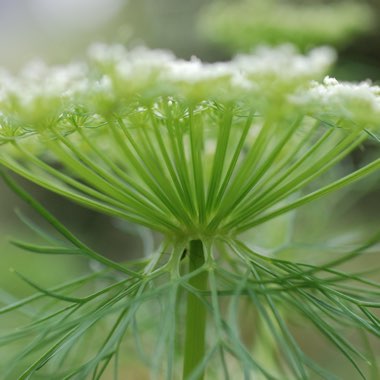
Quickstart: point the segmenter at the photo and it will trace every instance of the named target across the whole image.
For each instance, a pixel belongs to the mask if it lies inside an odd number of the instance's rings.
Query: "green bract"
[[[376,138],[379,128],[380,100],[379,89],[369,84],[341,84],[328,77],[321,81],[335,55],[329,48],[319,48],[301,56],[290,45],[274,49],[262,48],[250,55],[239,55],[229,62],[205,64],[195,58],[185,62],[166,52],[143,49],[128,51],[122,47],[97,45],[91,48],[86,62],[59,67],[34,64],[16,77],[2,71],[0,78],[0,162],[4,166],[37,184],[83,205],[116,217],[148,227],[164,235],[163,244],[156,253],[141,261],[127,266],[113,262],[86,246],[6,176],[7,182],[63,236],[63,240],[42,246],[16,241],[15,245],[33,252],[56,254],[80,254],[109,268],[93,275],[109,285],[88,296],[68,296],[66,287],[46,291],[29,281],[41,293],[71,306],[37,316],[38,322],[0,339],[0,345],[36,333],[38,338],[30,349],[20,354],[20,361],[39,351],[39,356],[27,364],[21,378],[28,378],[49,362],[47,374],[60,372],[59,378],[99,378],[111,360],[117,364],[117,353],[128,329],[133,328],[137,312],[146,305],[154,310],[157,299],[165,305],[158,329],[157,345],[149,365],[156,376],[164,370],[168,378],[179,378],[172,327],[182,330],[175,317],[185,318],[180,301],[184,290],[188,295],[183,377],[187,379],[200,379],[211,361],[219,354],[224,365],[208,371],[216,378],[227,377],[235,358],[242,363],[244,374],[261,374],[267,379],[282,378],[306,379],[310,371],[331,378],[304,354],[292,336],[281,313],[282,308],[290,308],[312,322],[362,373],[350,344],[335,329],[336,319],[380,336],[379,322],[368,308],[377,306],[378,284],[365,281],[360,274],[348,275],[334,268],[376,244],[376,239],[320,267],[280,260],[260,255],[243,243],[240,235],[265,222],[360,179],[380,168],[380,158],[323,186],[315,180],[335,166],[368,138]],[[243,294],[254,305],[259,319],[272,333],[282,359],[279,371],[266,368],[257,361],[240,339],[237,313]],[[75,347],[98,322],[109,317],[112,321],[99,349],[88,347],[90,359],[70,362],[69,348]],[[215,336],[205,341],[205,327],[208,314],[215,330]],[[23,306],[23,302],[0,309],[4,313]],[[182,259],[190,260],[189,273],[183,273]],[[220,311],[220,297],[225,297],[226,315]],[[344,286],[347,281],[359,283],[348,288]],[[59,364],[69,361],[67,370]],[[363,282],[372,290],[362,290]]]

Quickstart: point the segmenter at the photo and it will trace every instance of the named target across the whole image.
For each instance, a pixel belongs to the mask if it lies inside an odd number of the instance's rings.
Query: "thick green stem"
[[[199,297],[189,292],[187,300],[186,330],[184,354],[183,380],[187,380],[204,359],[205,349],[206,315],[206,309]],[[205,261],[202,242],[199,240],[194,240],[190,242],[189,257],[189,273],[190,273],[198,269],[203,265]],[[203,271],[190,279],[189,284],[196,289],[201,290],[205,290],[207,286],[207,272]],[[202,380],[204,377],[204,371],[202,370],[196,378],[196,380]]]

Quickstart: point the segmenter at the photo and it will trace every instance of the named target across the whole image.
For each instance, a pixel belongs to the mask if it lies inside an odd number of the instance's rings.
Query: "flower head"
[[[10,142],[2,150],[1,160],[7,166],[49,188],[87,205],[170,234],[188,236],[228,234],[240,232],[258,223],[271,207],[302,188],[331,167],[337,157],[341,158],[365,138],[364,125],[377,118],[379,97],[377,88],[365,83],[357,86],[336,83],[327,78],[322,85],[310,80],[322,77],[334,58],[334,53],[325,47],[313,50],[307,55],[300,55],[290,45],[275,49],[261,48],[253,55],[239,55],[230,62],[204,63],[194,57],[190,61],[178,60],[170,53],[139,48],[130,52],[120,46],[97,46],[90,49],[89,62],[49,68],[40,63],[28,67],[17,77],[9,78],[3,74],[1,107],[3,126],[1,133],[3,142]],[[336,121],[345,115],[347,124],[363,122],[363,126],[347,132],[323,125],[323,115],[333,115]],[[34,164],[36,169],[26,168],[22,162],[15,163],[11,157],[26,155]],[[40,146],[41,155],[30,157],[29,144]],[[48,164],[58,162],[64,166],[64,172],[60,173]],[[363,103],[368,106],[363,113]]]
[[[293,98],[296,103],[314,111],[316,115],[333,118],[334,120],[343,119],[355,124],[362,128],[367,126],[377,128],[380,115],[380,87],[373,85],[368,81],[357,83],[340,82],[335,79],[327,76],[322,83],[312,82],[310,88],[297,94]]]

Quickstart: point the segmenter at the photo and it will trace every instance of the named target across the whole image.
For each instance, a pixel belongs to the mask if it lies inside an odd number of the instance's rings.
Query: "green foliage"
[[[368,5],[362,2],[348,1],[334,1],[330,2],[316,1],[252,0],[243,0],[233,2],[215,1],[202,12],[200,22],[200,30],[207,38],[228,48],[232,51],[250,51],[254,46],[263,44],[276,45],[287,43],[292,43],[304,51],[318,45],[329,44],[336,46],[341,46],[346,44],[356,35],[370,30],[374,23],[373,15]]]

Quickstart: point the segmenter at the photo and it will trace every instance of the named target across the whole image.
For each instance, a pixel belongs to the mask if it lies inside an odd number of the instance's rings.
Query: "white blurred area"
[[[40,55],[48,60],[64,60],[84,46],[106,34],[108,29],[112,27],[126,3],[126,0],[29,0],[25,1],[9,0],[0,0],[0,66],[20,67],[26,61]]]

